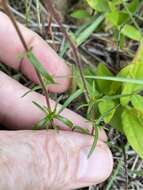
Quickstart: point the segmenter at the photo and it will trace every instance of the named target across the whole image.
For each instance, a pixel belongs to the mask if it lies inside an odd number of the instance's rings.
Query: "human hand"
[[[7,127],[9,129],[13,129],[16,131],[0,131],[0,184],[1,190],[22,190],[26,189],[35,190],[61,190],[65,190],[94,185],[103,182],[111,173],[113,165],[112,155],[108,147],[105,143],[107,139],[104,131],[102,129],[100,132],[99,138],[96,149],[88,160],[87,156],[91,146],[94,139],[90,136],[69,131],[69,128],[59,121],[55,120],[54,123],[59,126],[61,130],[58,133],[53,130],[45,130],[35,131],[29,130],[43,117],[43,113],[38,108],[33,105],[32,101],[38,102],[41,105],[46,105],[44,96],[35,92],[33,92],[22,98],[20,97],[29,90],[16,81],[0,71],[0,123]],[[69,77],[71,73],[68,67],[64,62],[38,35],[27,29],[23,26],[19,25],[22,33],[28,45],[32,46],[34,53],[42,63],[49,73],[55,76],[58,85],[53,85],[48,89],[52,92],[62,92],[68,89],[70,82]],[[30,63],[25,59],[20,63],[17,57],[17,55],[21,54],[24,50],[15,30],[10,20],[4,13],[0,12],[0,60],[6,64],[17,70],[20,69],[29,79],[38,84],[38,80],[34,70]],[[70,119],[74,124],[91,130],[91,124],[77,114],[67,109],[65,109],[61,114],[65,117]],[[55,102],[50,100],[51,107],[54,108]],[[68,76],[64,78],[56,78],[56,76],[64,76]],[[58,109],[61,107],[58,104]]]

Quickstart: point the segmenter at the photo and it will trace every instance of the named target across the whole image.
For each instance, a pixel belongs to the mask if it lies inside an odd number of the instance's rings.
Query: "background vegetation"
[[[134,0],[130,1],[124,0],[80,0],[76,1],[72,0],[58,0],[52,1],[60,14],[63,27],[61,28],[60,23],[55,22],[56,18],[52,12],[47,12],[41,1],[37,0],[10,0],[10,8],[17,19],[28,27],[35,31],[45,39],[50,46],[55,49],[60,56],[70,63],[73,69],[73,82],[72,87],[69,92],[61,95],[49,94],[56,100],[63,104],[62,110],[67,107],[79,113],[91,121],[93,125],[94,142],[90,154],[96,147],[96,143],[98,136],[97,130],[102,127],[107,131],[109,139],[108,143],[112,150],[115,162],[113,174],[106,182],[96,187],[89,187],[90,190],[99,189],[143,189],[143,123],[143,99],[142,95],[143,85],[143,40],[142,36],[143,18],[143,0]],[[45,117],[34,127],[42,128],[48,125],[52,120],[55,117],[65,123],[74,130],[87,133],[81,130],[80,126],[73,126],[72,121],[70,121],[55,114],[46,112]],[[32,90],[41,91],[41,88],[36,86],[21,74],[16,72],[9,68],[0,64],[0,68],[13,77],[32,89]],[[38,61],[33,56],[29,50],[28,53],[31,62],[42,76],[46,78],[44,82],[53,83],[52,77],[47,74],[39,65]],[[43,109],[35,102],[39,109]]]

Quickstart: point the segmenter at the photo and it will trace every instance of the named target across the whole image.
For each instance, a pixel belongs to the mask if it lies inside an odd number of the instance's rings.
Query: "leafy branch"
[[[4,9],[6,13],[9,17],[10,18],[12,23],[13,23],[13,27],[14,26],[19,37],[25,50],[27,58],[28,58],[29,62],[33,65],[36,72],[42,88],[45,96],[47,105],[49,111],[49,115],[52,112],[50,104],[48,90],[46,89],[46,85],[45,85],[43,80],[42,78],[43,76],[48,84],[53,84],[55,83],[54,80],[51,75],[47,72],[39,61],[33,53],[31,48],[28,47],[24,38],[16,21],[14,17],[9,8],[7,0],[2,0],[2,4]],[[52,121],[51,122],[51,126],[53,126]]]
[[[81,61],[77,52],[78,52],[76,47],[71,39],[67,33],[65,29],[62,24],[60,16],[56,10],[55,10],[51,1],[52,0],[44,0],[44,3],[47,9],[51,14],[60,27],[61,31],[64,33],[65,37],[69,43],[70,45],[72,50],[75,57],[76,63],[79,70],[80,76],[82,80],[85,92],[85,95],[88,102],[90,98],[87,86],[86,81],[84,77],[84,75],[82,71],[82,66]]]

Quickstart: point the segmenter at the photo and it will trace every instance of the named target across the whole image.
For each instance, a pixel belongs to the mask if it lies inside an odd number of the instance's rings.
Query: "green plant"
[[[110,28],[115,32],[119,32],[123,35],[131,39],[135,40],[140,41],[142,34],[140,28],[137,23],[134,17],[136,14],[140,5],[141,1],[139,0],[134,0],[130,2],[129,0],[129,2],[125,0],[85,0],[91,8],[93,10],[98,14],[103,15],[104,14],[106,26],[107,24],[109,29]],[[83,19],[88,17],[92,19],[95,17],[90,15],[89,11],[83,10],[76,10],[70,15],[73,17],[77,19]]]
[[[40,87],[44,92],[46,97],[47,107],[44,107],[36,102],[32,103],[43,111],[45,115],[43,119],[38,122],[34,129],[48,128],[50,123],[56,130],[58,126],[54,126],[53,121],[54,119],[58,119],[73,130],[76,130],[83,133],[88,133],[88,131],[81,128],[81,126],[74,126],[72,122],[66,118],[62,117],[60,114],[71,102],[83,94],[85,93],[86,101],[81,103],[79,110],[83,107],[87,107],[87,118],[91,121],[93,128],[92,134],[94,137],[94,141],[89,156],[90,156],[96,147],[98,136],[98,130],[106,124],[109,124],[124,134],[125,134],[130,144],[140,156],[143,159],[143,142],[142,138],[143,130],[142,124],[143,118],[143,97],[139,94],[143,88],[143,60],[142,56],[143,52],[143,47],[142,34],[138,25],[134,18],[134,16],[138,8],[140,2],[139,0],[135,0],[130,3],[122,0],[115,1],[115,0],[110,1],[104,0],[87,0],[87,2],[92,9],[96,12],[95,15],[86,14],[84,11],[77,11],[71,15],[77,18],[83,18],[87,16],[91,19],[91,22],[81,27],[74,33],[67,34],[63,27],[49,0],[48,3],[51,14],[61,27],[66,38],[67,38],[67,41],[64,46],[59,55],[64,56],[65,53],[71,46],[78,66],[73,67],[73,81],[78,81],[77,88],[67,99],[59,111],[57,112],[56,105],[54,110],[51,110],[49,102],[49,95],[46,89],[47,85],[54,83],[54,79],[44,69],[33,53],[31,48],[29,48],[25,42],[13,17],[10,13],[8,8],[5,3],[5,8],[15,27],[25,49],[25,55],[29,60],[30,63],[34,66],[40,81]],[[84,70],[82,66],[77,52],[77,48],[88,39],[93,32],[104,22],[105,24],[110,23],[111,30],[134,40],[140,41],[141,39],[140,47],[132,63],[124,68],[116,75],[111,72],[105,64],[99,63],[97,68],[94,70],[89,67]],[[39,87],[34,87],[33,90],[39,89]],[[58,104],[60,98],[57,101]],[[23,96],[27,95],[28,92]]]
[[[85,70],[84,75],[87,80],[87,86],[89,90],[90,94],[90,102],[86,106],[88,107],[87,116],[90,120],[96,124],[95,127],[102,126],[109,123],[113,127],[117,129],[121,132],[126,135],[129,143],[140,156],[143,159],[143,137],[142,139],[143,131],[143,98],[140,93],[143,88],[143,60],[142,56],[143,52],[143,42],[142,40],[137,53],[133,61],[127,66],[120,71],[117,75],[113,75],[109,69],[103,64],[99,64],[95,71],[89,69],[89,68]],[[78,82],[78,87],[82,89],[83,87],[81,82]],[[74,78],[78,77],[78,73],[76,70]],[[94,116],[92,120],[93,113],[96,109],[96,117],[94,113]]]
[[[52,76],[48,73],[34,54],[31,47],[30,48],[28,47],[24,38],[14,17],[9,8],[7,1],[3,0],[2,3],[4,9],[7,14],[11,20],[19,37],[23,46],[25,50],[24,58],[25,56],[33,66],[35,70],[40,83],[40,87],[38,86],[34,87],[34,88],[23,95],[22,97],[26,96],[29,93],[33,90],[39,89],[39,88],[43,90],[45,97],[47,105],[47,107],[40,105],[36,102],[33,102],[33,104],[39,108],[45,115],[45,117],[36,124],[33,129],[38,129],[49,128],[49,126],[55,129],[59,129],[54,125],[53,120],[55,119],[59,120],[73,130],[76,130],[83,133],[88,133],[88,130],[84,129],[83,129],[79,126],[74,126],[72,122],[66,118],[60,115],[60,114],[65,107],[69,105],[69,104],[74,98],[78,97],[81,93],[81,91],[78,91],[69,97],[69,98],[65,103],[61,109],[57,112],[56,105],[54,110],[52,110],[50,104],[48,91],[47,89],[48,85],[53,84],[55,84],[55,82]]]

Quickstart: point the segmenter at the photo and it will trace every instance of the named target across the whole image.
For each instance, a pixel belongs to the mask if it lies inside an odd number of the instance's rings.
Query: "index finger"
[[[58,83],[59,84],[49,86],[49,90],[53,92],[62,92],[68,89],[70,82],[70,77],[69,77],[71,73],[69,67],[65,64],[64,60],[59,57],[56,53],[42,38],[32,31],[23,26],[24,25],[19,24],[19,27],[22,34],[28,46],[33,48],[33,52],[44,67],[55,79],[56,83]],[[23,73],[31,80],[36,83],[38,83],[38,79],[35,71],[33,67],[25,57],[21,62],[17,56],[24,52],[24,49],[22,44],[13,25],[8,17],[4,13],[0,12],[0,59],[1,61],[17,70],[20,68]],[[61,76],[62,77],[57,77],[57,76]]]

